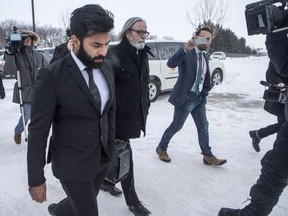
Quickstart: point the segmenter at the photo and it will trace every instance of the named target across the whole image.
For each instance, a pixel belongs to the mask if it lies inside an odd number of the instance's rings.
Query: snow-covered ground
[[[188,118],[182,130],[175,135],[169,145],[168,153],[172,159],[171,163],[165,163],[159,160],[155,152],[156,147],[164,131],[172,121],[173,107],[168,101],[169,93],[162,94],[151,106],[147,126],[147,136],[132,141],[135,167],[135,183],[139,198],[154,216],[217,216],[220,208],[225,207],[241,208],[250,202],[242,204],[249,196],[250,187],[257,181],[260,171],[260,161],[266,151],[272,148],[275,135],[266,138],[261,141],[261,152],[257,153],[253,150],[248,131],[276,122],[276,118],[263,110],[263,102],[262,98],[264,87],[260,85],[259,81],[264,79],[268,61],[268,57],[228,58],[224,60],[226,71],[226,75],[223,83],[213,88],[208,98],[207,111],[210,133],[210,143],[214,154],[220,158],[225,158],[229,161],[221,167],[207,166],[203,164],[197,139],[197,133],[192,118]],[[46,166],[47,188],[48,201],[42,204],[32,201],[28,193],[26,165],[27,142],[17,146],[13,140],[14,128],[19,116],[19,106],[11,102],[14,80],[4,79],[7,96],[4,100],[0,100],[0,172],[0,216],[48,216],[47,206],[51,203],[60,201],[65,196],[58,180],[52,175],[50,165]],[[125,203],[124,196],[114,197],[105,192],[100,192],[98,199],[100,216],[132,216]],[[288,193],[286,189],[283,193],[278,204],[274,209],[270,216],[284,216],[288,214]]]

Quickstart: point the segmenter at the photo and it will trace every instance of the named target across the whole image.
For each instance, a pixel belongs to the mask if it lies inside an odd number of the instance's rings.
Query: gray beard
[[[145,42],[135,43],[132,39],[128,38],[128,40],[132,46],[136,48],[138,50],[140,50],[144,48],[145,46]]]

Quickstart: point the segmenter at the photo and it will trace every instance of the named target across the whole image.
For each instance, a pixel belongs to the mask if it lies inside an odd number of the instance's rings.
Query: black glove
[[[1,88],[0,93],[0,98],[3,99],[5,98],[5,93],[4,89],[2,90]]]

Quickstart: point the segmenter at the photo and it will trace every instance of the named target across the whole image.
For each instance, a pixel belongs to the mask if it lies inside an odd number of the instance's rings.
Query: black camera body
[[[282,92],[278,89],[274,88],[275,89],[271,88],[265,90],[263,95],[263,99],[271,102],[280,103],[285,103],[286,99],[286,92]]]
[[[16,52],[22,48],[23,44],[23,40],[29,36],[28,34],[24,34],[20,32],[18,32],[18,28],[15,26],[13,26],[13,31],[9,33],[6,39],[7,45],[5,48],[6,49],[10,52]]]
[[[245,15],[248,35],[263,34],[280,31],[284,30],[288,28],[288,22],[284,23],[288,20],[287,15],[288,13],[286,9],[288,0],[263,0],[257,2],[246,5]],[[278,6],[277,7],[277,3],[282,5]]]

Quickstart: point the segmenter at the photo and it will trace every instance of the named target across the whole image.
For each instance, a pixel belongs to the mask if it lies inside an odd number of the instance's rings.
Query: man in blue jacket
[[[210,74],[207,54],[204,52],[211,43],[212,32],[210,28],[206,27],[202,27],[196,32],[196,36],[193,36],[191,40],[188,41],[184,48],[180,48],[167,62],[168,67],[172,68],[179,67],[179,76],[168,102],[174,105],[174,115],[173,120],[169,127],[165,131],[156,150],[160,160],[166,162],[170,162],[171,160],[167,152],[168,145],[171,139],[183,126],[190,112],[196,125],[198,134],[198,139],[202,155],[203,153],[203,161],[205,165],[214,165],[219,166],[226,163],[226,159],[219,159],[214,156],[209,145],[208,123],[206,115],[206,97],[211,89],[210,78]],[[207,42],[196,42],[203,37]]]

